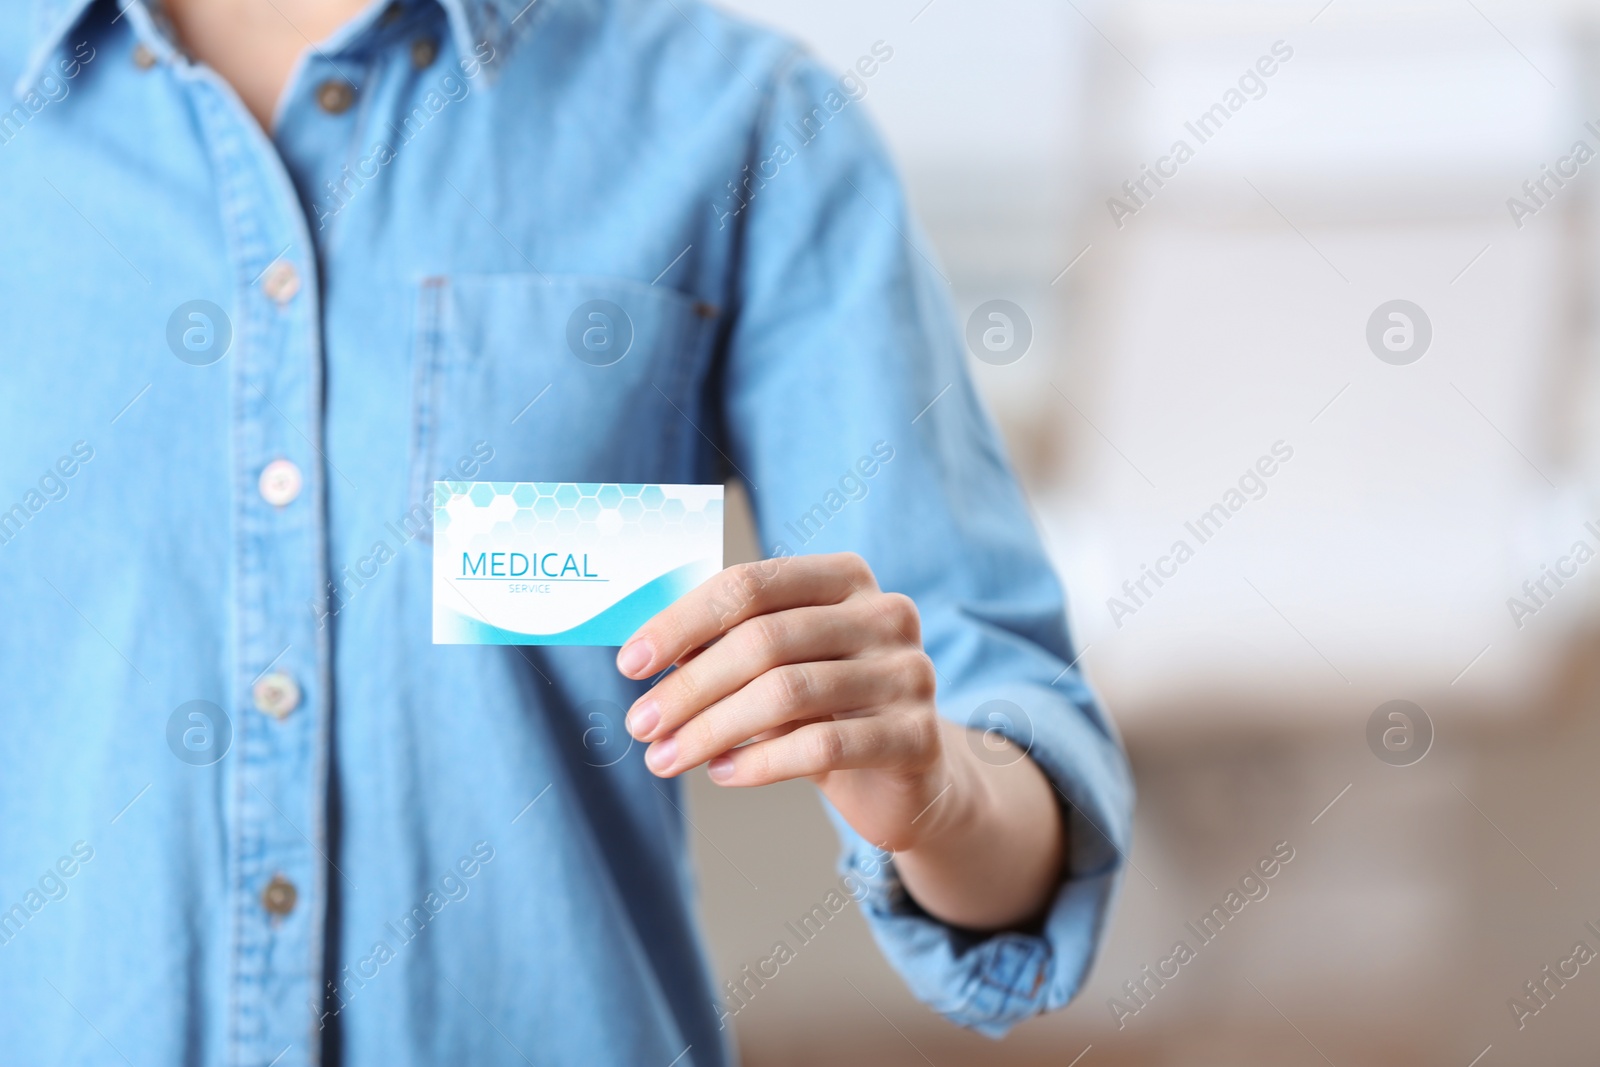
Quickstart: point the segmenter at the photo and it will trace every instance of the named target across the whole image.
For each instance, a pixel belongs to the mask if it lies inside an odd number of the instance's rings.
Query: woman
[[[651,0],[337,0],[174,0],[167,6],[40,0],[33,21],[4,35],[0,64],[19,101],[0,121],[6,382],[0,424],[0,589],[14,610],[0,653],[12,690],[0,736],[1,885],[0,1044],[23,1062],[222,1064],[723,1064],[731,1057],[730,990],[710,977],[696,934],[678,777],[700,765],[728,789],[808,776],[827,798],[843,838],[845,885],[917,995],[956,1021],[992,1034],[1074,995],[1104,924],[1128,827],[1130,792],[1119,746],[1075,668],[1060,591],[968,377],[941,283],[858,100],[895,52],[880,40],[839,80],[783,40],[695,5]],[[648,622],[621,650],[432,645],[426,514],[435,480],[746,484],[770,558],[722,573]]]

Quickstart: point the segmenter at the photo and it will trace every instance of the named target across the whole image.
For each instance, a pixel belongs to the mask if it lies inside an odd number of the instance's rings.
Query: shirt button
[[[354,102],[355,90],[349,83],[339,79],[332,79],[322,82],[316,92],[317,104],[328,114],[341,114],[349,109]]]
[[[275,875],[264,888],[261,895],[262,906],[270,913],[276,916],[284,916],[292,911],[297,901],[297,891],[294,885],[281,875]]]
[[[261,283],[263,292],[273,301],[280,306],[288,303],[299,292],[300,282],[298,272],[292,264],[285,260],[279,260],[267,269]]]
[[[438,48],[437,44],[432,38],[421,38],[414,42],[411,49],[411,57],[413,65],[418,70],[425,69],[432,65],[437,56]]]
[[[280,672],[274,672],[257,680],[253,688],[253,697],[256,708],[261,712],[279,720],[284,719],[297,708],[301,700],[301,691],[292,677]]]
[[[135,45],[132,51],[132,59],[137,68],[147,70],[153,67],[157,61],[157,56],[148,46],[141,42]]]
[[[300,470],[293,462],[283,459],[277,459],[269,463],[263,468],[259,480],[259,491],[264,500],[276,507],[284,507],[296,499],[302,487],[303,482]]]

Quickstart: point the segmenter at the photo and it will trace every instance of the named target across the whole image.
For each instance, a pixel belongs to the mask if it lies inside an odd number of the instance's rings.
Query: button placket
[[[228,1038],[237,1062],[269,1062],[291,1042],[304,1040],[306,1005],[320,995],[326,897],[326,644],[306,606],[326,590],[325,516],[314,459],[319,453],[321,372],[314,244],[282,159],[261,138],[244,135],[254,121],[223,86],[201,81],[194,91],[213,151],[224,234],[239,277],[254,280],[252,297],[242,302],[236,327],[243,342],[235,349],[231,443],[235,476],[233,557],[235,717],[238,731],[230,772],[237,780],[230,812],[230,888],[237,917],[229,959]]]

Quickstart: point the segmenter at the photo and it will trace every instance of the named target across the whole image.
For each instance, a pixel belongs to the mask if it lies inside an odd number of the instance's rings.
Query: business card
[[[558,645],[621,646],[639,626],[723,567],[723,486],[713,485],[443,481],[434,483],[433,566],[433,643],[438,644]]]

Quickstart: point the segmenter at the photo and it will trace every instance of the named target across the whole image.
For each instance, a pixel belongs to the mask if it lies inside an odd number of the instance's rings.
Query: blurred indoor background
[[[1256,2],[1045,0],[728,0],[737,11],[795,34],[841,73],[881,40],[894,55],[868,82],[865,105],[895,150],[963,321],[988,300],[1010,300],[1028,316],[1033,342],[1021,360],[971,364],[1007,439],[1069,593],[1082,662],[1126,739],[1140,788],[1135,845],[1114,924],[1090,986],[1068,1011],[1026,1024],[999,1045],[949,1025],[912,1001],[850,909],[736,1017],[748,1064],[1435,1065],[1592,1065],[1600,1045],[1600,967],[1559,984],[1544,977],[1582,941],[1600,950],[1600,854],[1596,645],[1600,643],[1599,564],[1578,564],[1573,545],[1600,546],[1600,392],[1594,296],[1600,273],[1595,194],[1600,153],[1600,3],[1493,0]],[[731,978],[833,887],[834,838],[808,785],[724,793],[695,774],[691,794],[706,917],[718,977]],[[1280,841],[1295,857],[1248,908],[1133,1015],[1108,1004],[1179,938]],[[1202,544],[1188,529],[1274,449],[1293,451]],[[1135,602],[1125,591],[1182,538],[1196,552]],[[1537,1016],[1510,1006],[1539,980],[1547,992]],[[1396,699],[1413,703],[1401,720],[1373,713]]]

